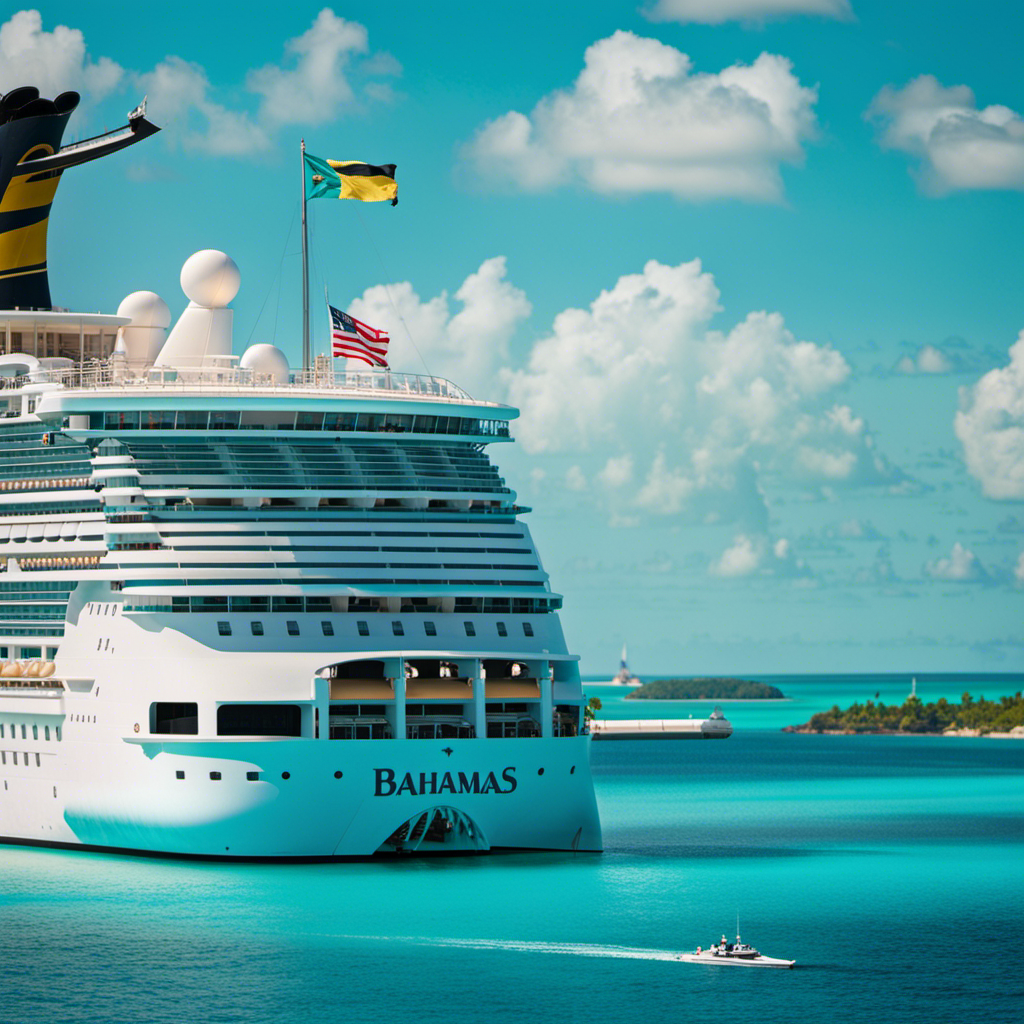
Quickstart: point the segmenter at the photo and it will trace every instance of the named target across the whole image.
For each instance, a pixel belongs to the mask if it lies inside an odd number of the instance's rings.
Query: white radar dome
[[[234,261],[226,254],[218,250],[208,249],[194,253],[183,265],[180,277],[181,287],[186,295],[195,305],[207,308],[218,308],[227,306],[235,297],[240,287],[240,272]]]
[[[117,316],[130,318],[134,327],[149,327],[165,329],[169,327],[171,322],[171,313],[169,308],[159,295],[151,291],[142,290],[131,293],[122,300],[118,308]]]
[[[240,368],[251,370],[254,375],[270,377],[275,384],[288,384],[290,377],[290,371],[287,359],[282,351],[274,345],[262,343],[250,346],[242,355],[239,364]]]

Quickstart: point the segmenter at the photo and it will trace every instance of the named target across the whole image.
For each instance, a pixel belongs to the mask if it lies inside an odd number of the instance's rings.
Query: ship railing
[[[96,361],[72,366],[42,367],[26,375],[0,377],[0,388],[19,388],[28,384],[53,383],[69,389],[117,388],[121,389],[154,388],[186,391],[207,390],[282,388],[364,393],[368,392],[454,402],[474,401],[467,392],[449,380],[430,375],[384,371],[357,372],[326,370],[292,372],[286,382],[273,375],[235,366],[192,368],[152,368],[140,373],[127,372],[124,368]]]

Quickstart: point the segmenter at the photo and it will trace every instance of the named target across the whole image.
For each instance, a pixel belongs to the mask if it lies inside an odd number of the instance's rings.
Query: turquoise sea
[[[765,677],[793,698],[784,705],[722,704],[736,731],[728,741],[596,742],[592,757],[606,845],[604,854],[502,854],[470,858],[299,865],[214,864],[0,847],[0,1022],[491,1022],[593,1021],[1020,1022],[1024,1016],[1024,742],[1010,740],[786,735],[778,730],[830,705],[881,694],[887,702],[907,696],[907,676]],[[675,962],[670,953],[734,933],[737,914],[744,938],[771,955],[798,959],[795,971],[718,968]],[[992,697],[1022,689],[1024,677],[918,677],[916,692],[926,700],[970,691]],[[612,687],[587,685],[604,702],[606,718],[705,716],[711,705],[637,704]]]

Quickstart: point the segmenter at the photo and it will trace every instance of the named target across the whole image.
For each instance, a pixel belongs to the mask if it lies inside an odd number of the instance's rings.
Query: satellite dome
[[[274,345],[263,343],[250,346],[242,355],[239,364],[240,368],[251,370],[256,375],[270,377],[275,384],[285,384],[289,382],[290,371],[287,359],[282,351]]]
[[[240,286],[240,272],[234,261],[226,254],[217,250],[207,249],[194,253],[183,265],[180,278],[182,288],[186,295],[195,305],[207,308],[218,308],[227,306],[237,294]]]
[[[159,295],[151,291],[142,290],[131,293],[123,299],[118,308],[117,315],[121,317],[127,317],[131,319],[133,327],[151,327],[165,329],[169,327],[171,322],[171,314],[169,308]]]

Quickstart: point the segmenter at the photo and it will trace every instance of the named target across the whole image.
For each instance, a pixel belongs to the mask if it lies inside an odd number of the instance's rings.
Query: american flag
[[[385,331],[372,328],[347,314],[329,305],[328,307],[332,324],[332,347],[334,356],[361,360],[374,367],[388,367],[386,356],[389,343],[389,334]]]

